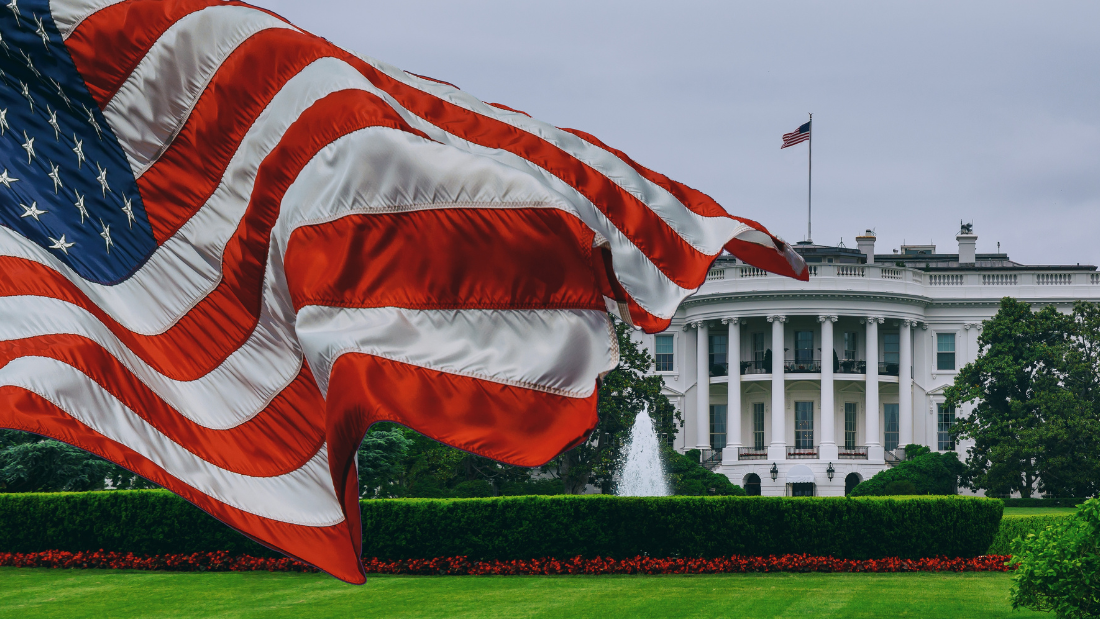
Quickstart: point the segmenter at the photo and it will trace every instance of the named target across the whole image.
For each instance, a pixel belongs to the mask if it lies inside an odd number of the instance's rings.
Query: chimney
[[[856,237],[856,241],[858,250],[866,255],[866,264],[874,264],[874,249],[876,238],[873,230],[867,229],[864,235]]]
[[[956,236],[958,243],[959,264],[974,264],[976,259],[976,241],[978,237],[973,231],[973,224],[961,224],[960,231]]]

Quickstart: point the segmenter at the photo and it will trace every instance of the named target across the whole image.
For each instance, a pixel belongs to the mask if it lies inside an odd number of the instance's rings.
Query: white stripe
[[[251,514],[287,523],[308,526],[330,526],[343,521],[342,511],[332,487],[325,445],[308,463],[293,472],[273,477],[254,477],[231,472],[206,462],[172,441],[85,375],[60,361],[39,357],[25,357],[12,361],[0,370],[0,384],[22,387],[48,400],[91,429],[134,450],[188,485],[216,500]]]
[[[227,430],[246,422],[265,408],[298,374],[303,358],[287,325],[275,324],[267,315],[266,302],[263,320],[244,345],[233,352],[221,365],[195,381],[179,381],[168,378],[149,366],[121,342],[91,314],[81,308],[53,298],[30,296],[0,297],[0,342],[56,334],[69,334],[83,336],[97,343],[129,369],[135,376],[182,416],[203,427],[218,430]]]
[[[238,46],[254,34],[268,29],[293,27],[272,15],[250,8],[235,6],[212,6],[190,14],[177,21],[157,40],[104,109],[103,114],[127,156],[135,177],[140,177],[163,152],[183,125],[194,105],[219,67]]]
[[[618,360],[612,356],[613,329],[606,313],[600,310],[414,310],[390,307],[372,308],[349,308],[310,306],[299,310],[297,328],[322,391],[327,391],[327,381],[333,362],[343,354],[354,352],[376,356],[429,369],[576,398],[585,398],[593,393],[597,376],[614,368]]]
[[[74,30],[87,18],[96,12],[126,0],[50,0],[50,6],[54,21],[60,33],[63,40],[67,40]]]

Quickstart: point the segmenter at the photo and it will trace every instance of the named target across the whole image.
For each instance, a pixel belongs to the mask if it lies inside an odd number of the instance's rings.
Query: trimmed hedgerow
[[[1012,541],[1018,538],[1025,538],[1030,534],[1037,534],[1051,526],[1065,521],[1072,514],[1049,514],[1045,515],[1012,515],[1004,516],[1001,520],[999,530],[988,550],[988,554],[1002,554],[1007,555],[1012,554]]]
[[[362,501],[363,555],[386,560],[465,556],[473,560],[503,560],[574,556],[624,558],[637,556],[709,558],[734,555],[751,556],[805,554],[846,559],[969,557],[985,554],[998,531],[1003,505],[999,500],[962,497],[781,498],[777,497],[679,497],[639,498],[567,495],[506,497],[479,499],[403,499]],[[93,493],[0,495],[0,552],[21,552],[102,550],[146,554],[178,554],[221,550],[260,557],[275,556],[271,551],[238,534],[176,496],[161,490]]]
[[[985,554],[997,531],[1003,505],[998,500],[957,497],[780,498],[776,497],[682,497],[636,498],[600,496],[564,496],[556,497],[507,497],[491,499],[374,501],[363,508],[364,555],[386,560],[462,556],[477,560],[581,556],[623,558],[637,556],[707,558],[734,555],[758,556],[789,554],[805,554],[850,559],[891,557],[912,558],[940,556],[969,557]]]
[[[1054,507],[1076,507],[1088,500],[1083,498],[1005,498],[1001,499],[1007,507],[1020,507],[1031,508]]]

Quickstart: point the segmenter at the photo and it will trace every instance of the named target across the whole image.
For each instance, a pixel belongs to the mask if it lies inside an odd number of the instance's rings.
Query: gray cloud
[[[814,241],[854,245],[854,235],[866,228],[877,228],[880,251],[908,242],[933,242],[952,252],[959,219],[975,221],[979,252],[994,251],[998,240],[1014,260],[1030,263],[1100,263],[1100,74],[1100,4],[1093,2],[923,2],[906,4],[871,2],[584,2],[528,3],[502,0],[477,2],[406,0],[398,2],[260,0],[261,5],[346,48],[458,85],[483,100],[505,103],[553,124],[587,130],[648,166],[710,194],[732,212],[757,219],[792,242],[805,237],[806,145],[779,151],[780,135],[796,128],[814,111]]]

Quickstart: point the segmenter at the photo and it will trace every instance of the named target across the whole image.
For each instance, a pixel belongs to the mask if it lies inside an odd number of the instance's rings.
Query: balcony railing
[[[880,362],[878,365],[878,374],[880,375],[899,376],[899,363],[892,363]]]
[[[839,361],[838,373],[849,374],[866,374],[866,360],[848,359],[843,359]]]
[[[701,465],[709,469],[713,469],[720,465],[722,461],[722,449],[702,449],[701,452],[700,461]]]
[[[738,447],[738,460],[763,460],[767,458],[768,448],[742,447]]]
[[[819,456],[819,452],[817,447],[803,448],[787,446],[786,449],[786,459],[817,459]]]
[[[771,363],[760,360],[755,361],[745,361],[741,362],[741,375],[764,374],[771,374]]]
[[[821,361],[818,359],[800,359],[797,358],[784,360],[784,372],[789,373],[821,373]]]
[[[868,447],[864,446],[853,446],[849,447],[845,446],[840,446],[838,451],[839,453],[838,457],[841,459],[868,459]]]

